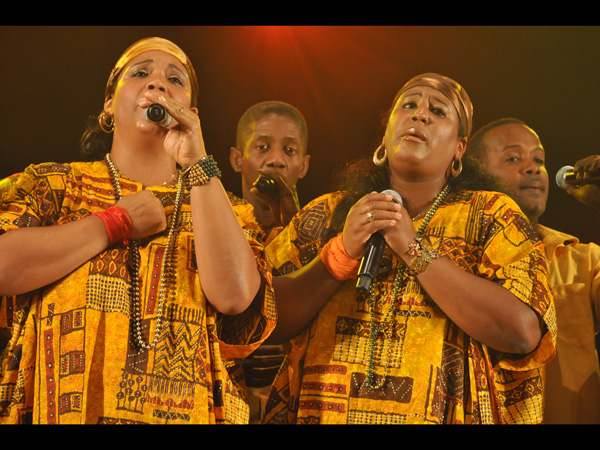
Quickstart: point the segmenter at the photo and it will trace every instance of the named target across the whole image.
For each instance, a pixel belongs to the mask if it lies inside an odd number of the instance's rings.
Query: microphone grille
[[[558,186],[562,189],[567,190],[568,186],[565,180],[565,177],[567,173],[573,171],[574,167],[572,166],[564,166],[557,172],[556,177],[556,182]]]
[[[395,198],[396,201],[402,205],[403,205],[403,202],[401,196],[395,191],[391,189],[388,189],[381,192],[381,193],[390,195]]]

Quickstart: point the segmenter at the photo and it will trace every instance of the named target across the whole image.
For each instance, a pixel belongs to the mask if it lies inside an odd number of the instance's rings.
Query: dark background
[[[49,161],[66,162],[79,159],[79,142],[88,116],[101,113],[105,84],[115,61],[131,43],[146,36],[166,37],[181,46],[194,63],[200,82],[199,112],[208,153],[214,154],[223,172],[225,188],[241,196],[239,177],[229,168],[229,148],[234,145],[237,121],[246,108],[263,100],[283,100],[302,110],[308,122],[311,164],[308,176],[298,185],[302,204],[331,189],[331,172],[342,163],[374,150],[382,129],[382,119],[398,89],[412,76],[431,70],[454,78],[466,88],[474,104],[474,129],[496,119],[509,116],[520,118],[538,132],[545,148],[551,184],[549,205],[541,223],[578,236],[585,242],[598,241],[598,212],[577,203],[553,183],[556,170],[591,154],[600,154],[600,27],[596,26],[0,26],[0,122],[2,126],[0,141],[0,178],[22,170],[29,164]]]

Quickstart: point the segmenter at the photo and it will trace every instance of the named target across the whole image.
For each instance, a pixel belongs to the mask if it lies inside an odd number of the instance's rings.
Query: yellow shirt
[[[264,279],[261,295],[245,313],[231,317],[220,315],[208,304],[199,281],[194,249],[189,194],[186,190],[176,240],[177,246],[174,271],[163,316],[163,327],[156,346],[149,350],[141,349],[132,339],[132,319],[130,261],[129,246],[114,244],[62,279],[37,291],[14,297],[0,297],[0,330],[8,331],[10,339],[0,356],[0,423],[96,424],[104,423],[206,424],[211,423],[247,423],[249,413],[239,361],[257,348],[275,327],[276,314],[269,267],[259,240],[260,232],[249,204],[230,195],[230,201],[257,259],[257,265]],[[3,194],[0,210],[0,233],[9,233],[15,228],[29,226],[51,226],[81,219],[94,212],[104,210],[116,202],[105,162],[89,163],[55,164],[51,163],[31,166]],[[140,241],[140,271],[143,324],[146,342],[153,340],[156,323],[160,273],[167,237],[166,231]],[[163,202],[168,223],[172,219],[176,186],[158,186],[148,188]],[[144,188],[138,183],[121,177],[123,196]]]
[[[536,311],[544,321],[546,330],[538,348],[529,355],[510,355],[497,352],[472,339],[454,324],[425,293],[413,277],[403,286],[384,339],[381,334],[374,345],[376,382],[382,382],[381,388],[372,390],[364,386],[371,350],[369,346],[371,309],[369,298],[355,293],[356,280],[345,281],[305,331],[293,340],[291,349],[274,384],[264,421],[268,423],[305,423],[342,424],[541,423],[543,413],[541,367],[553,356],[556,325],[551,293],[549,289],[542,243],[535,239],[533,231],[518,207],[509,197],[495,193],[462,192],[448,195],[424,230],[424,237],[438,252],[440,257],[447,258],[466,271],[491,280],[503,286]],[[320,237],[339,198],[336,193],[319,198],[307,205],[267,248],[276,275],[291,272],[313,260],[323,243]],[[382,262],[374,286],[375,304],[374,319],[379,324],[390,309],[395,275],[400,263],[390,257]]]
[[[556,357],[547,365],[545,385],[546,389],[545,424],[600,424],[600,374],[598,358],[595,342],[595,334],[600,330],[600,246],[593,243],[587,244],[580,243],[577,238],[543,226],[538,226],[545,246],[548,261],[549,279],[554,295],[558,325],[558,336],[556,344]]]

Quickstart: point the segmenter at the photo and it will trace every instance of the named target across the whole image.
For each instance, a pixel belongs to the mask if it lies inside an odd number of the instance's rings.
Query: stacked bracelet
[[[212,156],[208,155],[195,163],[184,171],[183,175],[189,189],[194,186],[200,186],[205,184],[213,177],[221,178],[221,172]]]
[[[361,261],[351,258],[346,252],[343,244],[342,235],[338,234],[337,236],[325,244],[321,250],[320,254],[322,262],[333,277],[339,280],[345,280],[355,278],[357,274],[360,262]]]
[[[102,212],[91,214],[98,217],[104,222],[109,238],[111,245],[121,241],[126,245],[128,245],[128,240],[133,230],[133,225],[130,217],[126,210],[118,206],[113,206]]]
[[[413,277],[424,271],[429,264],[438,258],[438,252],[430,246],[422,241],[422,239],[416,239],[415,243],[409,245],[409,255],[414,256],[409,268],[408,271]]]

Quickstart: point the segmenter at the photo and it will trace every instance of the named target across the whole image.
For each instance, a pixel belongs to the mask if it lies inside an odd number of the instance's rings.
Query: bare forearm
[[[273,278],[278,311],[277,325],[267,342],[275,344],[286,342],[301,332],[311,321],[339,287],[342,282],[331,276],[321,261],[319,256],[310,263],[297,271],[287,275]]]
[[[428,265],[425,271],[418,275],[418,281],[432,299],[456,325],[473,338],[499,351],[521,354],[528,353],[535,349],[541,338],[542,328],[538,315],[528,306],[507,290],[491,281],[473,275],[462,270],[445,258],[439,258]]]
[[[24,293],[47,285],[67,275],[94,256],[104,250],[110,244],[104,223],[98,218],[91,216],[80,220],[66,224],[46,227],[37,227],[17,229],[7,232],[0,236],[0,285],[0,295],[12,295]]]
[[[192,215],[196,256],[201,284],[207,298],[218,311],[228,314],[236,314],[244,311],[251,303],[260,289],[261,279],[253,252],[239,224],[225,191],[217,178],[212,178],[206,185],[192,187],[191,193]]]

